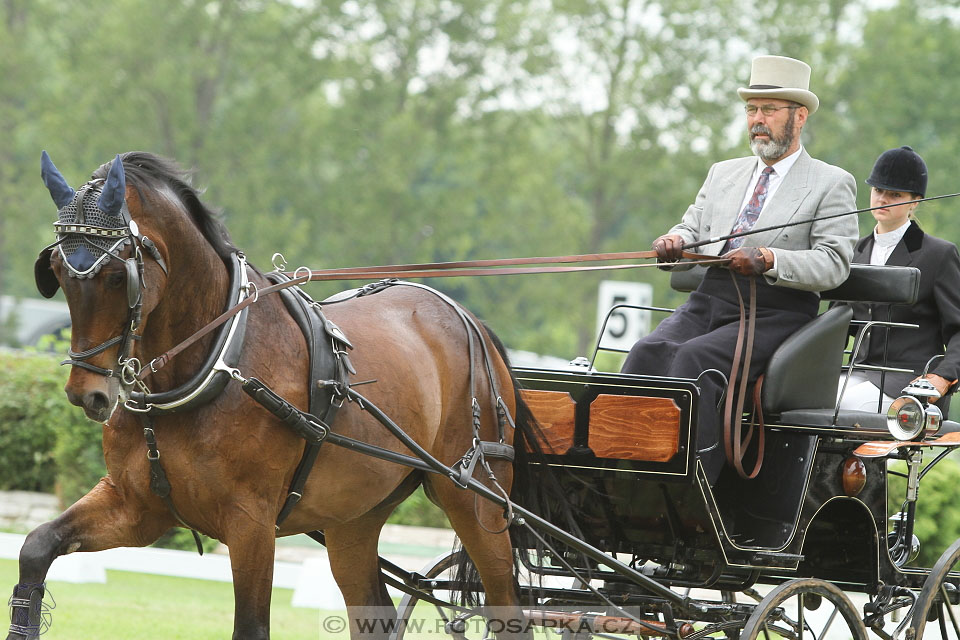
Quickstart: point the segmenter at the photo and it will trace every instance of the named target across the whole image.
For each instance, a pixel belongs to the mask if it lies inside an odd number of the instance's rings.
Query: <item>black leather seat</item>
[[[855,429],[886,430],[886,415],[860,411],[841,411],[834,422],[838,376],[841,371],[844,347],[847,341],[852,310],[848,306],[838,305],[815,318],[789,338],[775,351],[765,373],[761,396],[765,415],[779,417],[781,423],[809,426],[840,426]],[[920,271],[913,267],[907,267],[852,264],[849,278],[838,287],[821,293],[822,300],[906,304],[915,303],[919,291]],[[688,269],[682,268],[671,272],[671,287],[679,291],[691,291],[697,288],[706,271],[705,267],[695,266]],[[944,420],[940,432],[960,431],[960,423]]]

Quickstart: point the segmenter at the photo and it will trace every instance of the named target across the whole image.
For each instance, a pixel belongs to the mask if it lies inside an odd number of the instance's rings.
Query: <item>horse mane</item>
[[[151,188],[156,191],[163,187],[169,188],[184,207],[205,238],[224,262],[229,264],[231,254],[237,251],[228,231],[220,220],[221,212],[207,207],[200,199],[200,194],[189,182],[192,172],[181,168],[175,161],[148,152],[132,151],[120,155],[127,183],[136,189],[142,200],[144,199],[143,188]],[[102,165],[93,173],[92,178],[106,178],[112,161]]]

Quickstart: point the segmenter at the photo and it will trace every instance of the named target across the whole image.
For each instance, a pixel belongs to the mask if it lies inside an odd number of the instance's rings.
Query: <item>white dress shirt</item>
[[[909,218],[905,223],[898,228],[892,231],[884,233],[879,233],[876,226],[873,233],[874,243],[870,260],[870,265],[885,265],[897,244],[901,241],[906,232],[910,226]]]
[[[802,148],[802,144],[795,152],[772,165],[774,171],[770,174],[764,206],[773,198],[783,179],[798,159]],[[745,195],[741,203],[739,211],[743,211],[752,197],[758,181],[762,172],[768,165],[758,157],[757,164],[751,179],[748,183]],[[763,209],[757,219],[758,223],[763,214]]]

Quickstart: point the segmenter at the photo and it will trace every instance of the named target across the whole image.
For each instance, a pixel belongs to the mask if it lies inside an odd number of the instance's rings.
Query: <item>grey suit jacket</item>
[[[804,149],[770,200],[766,202],[755,228],[805,220],[811,223],[745,236],[743,247],[769,247],[775,255],[775,267],[763,275],[770,284],[808,291],[821,291],[836,287],[848,277],[850,263],[858,236],[858,224],[856,214],[825,220],[821,217],[856,210],[856,184],[852,175],[841,169],[810,157]],[[758,160],[751,156],[723,161],[713,165],[693,204],[688,208],[681,221],[668,232],[682,236],[686,244],[730,234]],[[715,241],[696,250],[704,255],[718,255],[724,243]]]

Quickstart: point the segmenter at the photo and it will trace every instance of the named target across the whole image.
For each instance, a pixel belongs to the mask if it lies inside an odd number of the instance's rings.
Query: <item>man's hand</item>
[[[743,247],[730,251],[721,257],[732,261],[726,266],[731,270],[746,276],[754,276],[759,275],[767,271],[773,267],[773,254],[769,249],[752,247]]]
[[[936,374],[929,373],[922,377],[932,384],[939,393],[940,398],[944,396],[953,384],[952,382]],[[921,379],[918,376],[914,381]],[[938,400],[931,398],[932,402]]]
[[[682,256],[682,252],[684,244],[684,240],[680,235],[674,234],[667,234],[659,237],[653,242],[652,247],[656,252],[658,257],[658,262],[677,262]]]

